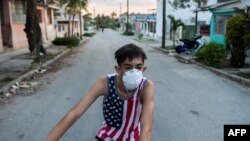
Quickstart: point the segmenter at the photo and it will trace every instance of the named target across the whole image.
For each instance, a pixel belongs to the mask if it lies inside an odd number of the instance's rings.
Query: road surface
[[[28,96],[16,96],[10,100],[7,104],[0,104],[0,141],[42,141],[60,118],[82,97],[94,81],[100,76],[115,72],[114,69],[115,62],[113,54],[119,47],[128,43],[134,43],[140,46],[146,51],[148,58],[145,63],[148,68],[144,75],[155,83],[156,87],[155,92],[155,99],[154,122],[152,141],[223,141],[223,124],[250,124],[250,90],[226,79],[218,76],[203,68],[192,64],[184,64],[179,62],[173,57],[167,55],[146,45],[137,42],[127,37],[122,36],[118,33],[111,30],[106,30],[102,33],[99,33],[78,49],[78,52],[62,60],[64,63],[60,70],[48,73],[43,76],[40,81],[44,83],[35,94]],[[94,137],[103,122],[102,111],[102,98],[99,98],[89,109],[70,129],[60,141],[94,141]]]

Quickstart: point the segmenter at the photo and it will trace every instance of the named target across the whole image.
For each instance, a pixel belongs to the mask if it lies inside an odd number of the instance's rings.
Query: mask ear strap
[[[142,79],[138,87],[137,96],[138,97],[140,97],[141,89],[141,88],[143,84],[144,79],[142,77]]]
[[[143,78],[139,87],[138,92],[138,96],[141,100],[141,95],[143,94],[141,94],[143,90],[144,85],[145,81],[146,83],[147,81],[148,80]]]

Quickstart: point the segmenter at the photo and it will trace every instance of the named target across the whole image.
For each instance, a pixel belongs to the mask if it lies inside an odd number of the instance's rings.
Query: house
[[[59,4],[58,0],[43,0],[45,1],[40,0],[37,7],[39,20],[40,28],[41,28],[43,41],[53,40],[56,36],[56,31],[55,27],[56,21],[54,16],[59,9],[58,4]]]
[[[136,34],[142,33],[142,34],[150,36],[154,36],[156,32],[156,14],[154,13],[150,14],[132,13],[130,14],[129,15],[129,23],[131,23],[132,27],[132,31]],[[119,21],[121,26],[121,30],[125,31],[126,30],[126,26],[125,25],[127,21],[127,13],[123,13],[125,14],[121,14],[118,21]]]
[[[56,18],[57,24],[55,25],[56,27],[56,37],[63,37],[71,35],[79,35],[80,33],[80,28],[82,28],[82,31],[84,31],[84,22],[82,17],[82,24],[83,24],[81,27],[80,25],[79,17],[77,14],[74,18],[74,20],[71,15],[66,14],[65,9],[64,11],[65,7],[61,7],[58,14],[59,14]]]
[[[163,28],[162,30],[163,24],[163,0],[157,0],[157,5],[156,20],[157,21],[156,26],[156,36],[161,37],[162,37]],[[166,3],[166,34],[168,35],[167,39],[170,35],[170,19],[167,18],[167,15],[173,15],[172,9],[171,5],[167,2]]]
[[[27,6],[26,4],[26,0],[1,0],[0,3],[0,17],[1,24],[0,31],[0,52],[5,50],[12,49],[27,48],[28,44],[26,34],[24,31],[26,20],[26,10]],[[55,32],[56,34],[54,27],[55,23],[54,16],[55,11],[57,10],[58,0],[37,0],[38,4],[37,9],[38,10],[39,22],[41,28],[43,41],[52,40],[55,36]]]
[[[143,14],[137,13],[139,14],[134,14],[132,13],[131,15],[132,29],[136,34],[143,33],[141,34],[147,35],[153,37],[155,35],[156,31],[156,16],[153,12],[153,14]]]
[[[127,16],[127,12],[126,12],[122,14],[120,14],[118,21],[120,24],[120,30],[125,31],[126,29],[126,27],[127,19],[128,18],[128,22],[131,23],[131,15],[128,15],[128,17]]]
[[[231,0],[223,1],[221,0],[216,4],[208,6],[212,13],[211,21],[210,34],[210,41],[212,41],[224,44],[225,46],[226,42],[226,32],[227,22],[229,19],[231,17],[244,12],[247,7],[247,4],[249,7],[249,0]]]

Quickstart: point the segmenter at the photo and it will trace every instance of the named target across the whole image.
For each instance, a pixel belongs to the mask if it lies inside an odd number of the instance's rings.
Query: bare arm
[[[87,93],[85,97],[84,97],[67,113],[56,125],[50,132],[45,140],[46,141],[58,141],[65,133],[75,122],[83,114],[98,97],[105,94],[107,89],[105,86],[107,86],[107,82],[106,77],[101,77],[94,83]]]
[[[148,80],[144,87],[144,89],[142,95],[142,107],[141,124],[141,130],[140,141],[151,141],[152,127],[153,118],[154,100],[154,85],[152,81]]]

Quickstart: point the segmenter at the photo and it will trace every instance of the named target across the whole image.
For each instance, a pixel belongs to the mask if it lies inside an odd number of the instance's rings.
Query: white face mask
[[[123,74],[123,83],[127,91],[130,91],[136,89],[139,85],[140,84],[143,77],[142,71],[139,70],[134,68],[134,69],[127,71]]]

